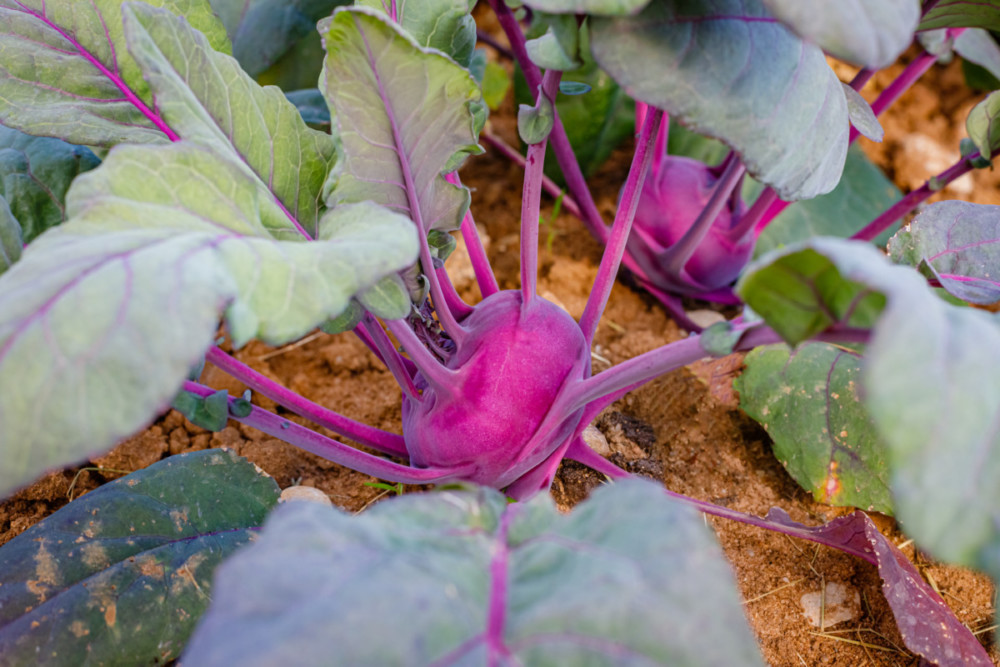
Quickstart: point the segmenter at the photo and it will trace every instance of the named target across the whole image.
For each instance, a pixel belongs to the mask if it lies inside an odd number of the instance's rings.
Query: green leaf
[[[861,66],[878,69],[892,64],[910,44],[921,17],[921,0],[855,0],[848,2],[828,2],[821,0],[764,0],[764,4],[775,16],[803,38],[814,43],[834,57]]]
[[[575,70],[583,64],[581,57],[580,34],[581,30],[574,15],[545,14],[540,12],[533,14],[532,25],[526,36],[525,48],[531,60],[540,68],[564,71]]]
[[[1000,0],[939,0],[934,5],[924,16],[917,29],[922,31],[940,28],[957,27],[973,27],[996,31],[1000,31]]]
[[[896,513],[903,529],[934,557],[986,571],[1000,582],[1000,432],[997,419],[1000,412],[1000,326],[996,316],[971,308],[956,308],[936,298],[922,302],[893,304],[882,319],[868,352],[868,361],[863,375],[866,403],[882,437],[891,449],[892,487]]]
[[[536,144],[541,143],[547,139],[554,125],[555,116],[553,102],[543,95],[538,100],[534,106],[525,104],[519,105],[517,116],[518,135],[527,144]]]
[[[338,6],[347,4],[347,0],[208,0],[212,8],[222,21],[232,43],[232,53],[246,72],[252,76],[257,76],[274,64],[301,39],[315,32],[317,21],[331,13]]]
[[[825,237],[818,237],[767,253],[747,267],[734,289],[741,299],[788,343],[794,346],[835,325],[850,327],[870,328],[882,312],[888,295],[922,299],[934,298],[921,277],[911,269],[891,264],[876,248],[864,242]]]
[[[712,536],[696,514],[668,499],[657,484],[632,479],[599,488],[569,515],[560,514],[546,493],[526,503],[508,504],[499,492],[483,489],[406,495],[385,501],[358,516],[304,503],[278,508],[258,540],[219,570],[212,606],[187,647],[185,662],[219,665],[264,665],[294,654],[302,663],[323,664],[333,654],[341,664],[464,664],[585,665],[626,664],[701,665],[758,665],[763,664],[737,599],[732,574]],[[385,629],[392,627],[392,641],[385,641]]]
[[[96,489],[49,516],[0,548],[0,652],[6,664],[158,664],[176,659],[213,595],[213,572],[222,560],[253,539],[252,529],[260,525],[279,497],[277,485],[254,465],[228,451],[215,449],[175,456]]]
[[[507,94],[511,86],[511,78],[503,66],[493,62],[487,62],[485,66],[485,70],[481,85],[483,94],[484,101],[490,109],[495,110],[500,106]]]
[[[331,115],[324,96],[317,88],[292,91],[285,93],[287,99],[296,106],[305,123],[314,129],[331,128]]]
[[[854,507],[891,514],[892,508],[888,485],[889,475],[885,447],[876,434],[874,425],[859,397],[860,357],[855,351],[823,343],[806,343],[793,350],[784,345],[773,345],[756,348],[744,358],[746,367],[734,384],[740,395],[740,407],[764,426],[773,440],[775,455],[793,478],[819,502],[833,505]]]
[[[275,345],[296,339],[347,307],[349,298],[388,274],[412,263],[418,251],[410,221],[369,203],[341,207],[324,215],[317,242],[276,241],[270,231],[284,214],[241,167],[195,144],[181,142],[162,146],[121,146],[112,151],[102,166],[77,178],[67,198],[69,221],[37,239],[14,266],[0,277],[0,460],[0,495],[29,481],[44,470],[84,458],[135,432],[172,401],[185,377],[215,338],[219,317],[223,310],[235,346],[255,336]]]
[[[591,14],[597,16],[611,16],[635,14],[648,4],[650,0],[525,0],[524,4],[536,10],[554,14]]]
[[[462,66],[468,68],[471,62],[477,38],[475,22],[470,13],[476,1],[464,0],[420,0],[416,2],[397,2],[397,22],[420,46],[438,50],[450,56]],[[357,0],[355,5],[380,11],[385,17],[384,10],[388,3],[381,0]]]
[[[0,49],[5,54],[0,63],[0,123],[32,134],[58,137],[76,144],[110,146],[122,142],[151,143],[164,142],[168,139],[160,128],[150,92],[138,65],[129,54],[123,30],[121,12],[122,0],[94,0],[85,3],[36,0],[0,0],[0,23],[5,27],[0,36]],[[205,0],[150,0],[151,4],[185,17],[186,22],[206,35],[209,45],[223,52],[230,48],[224,29]]]
[[[320,329],[326,333],[333,335],[354,329],[361,320],[365,313],[365,309],[358,303],[356,299],[352,299],[346,309],[339,315],[320,325]]]
[[[76,176],[97,166],[101,162],[88,148],[72,145],[57,139],[31,136],[10,128],[0,126],[0,196],[6,199],[11,208],[11,213],[20,225],[24,243],[29,243],[46,229],[62,223],[65,219],[65,196],[71,182]]]
[[[967,302],[986,305],[1000,301],[1000,207],[976,204],[960,201],[945,201],[933,204],[922,211],[908,226],[893,237],[888,248],[890,255],[894,261],[918,267],[930,278],[937,281],[951,294]]]
[[[339,9],[327,26],[326,96],[336,118],[346,157],[335,176],[332,201],[347,202],[370,200],[407,215],[427,231],[431,229],[457,229],[468,206],[470,196],[467,190],[447,183],[442,175],[457,168],[466,155],[483,152],[476,142],[482,119],[472,113],[482,104],[479,87],[469,73],[439,52],[423,48],[397,27],[385,22],[379,13],[361,8]]]
[[[262,191],[273,192],[295,219],[315,238],[322,209],[322,188],[336,155],[336,144],[330,135],[308,128],[295,108],[276,87],[261,88],[241,69],[235,59],[213,50],[205,37],[168,12],[137,3],[124,6],[125,28],[130,52],[142,68],[152,90],[161,115],[181,137],[200,143],[242,165],[248,174],[255,175]],[[291,223],[286,222],[290,234],[294,234]]]
[[[204,398],[186,391],[181,391],[175,398],[171,407],[185,416],[192,424],[214,432],[222,431],[228,423],[229,416],[228,399],[228,391],[220,390]]]
[[[743,330],[736,330],[729,321],[715,322],[703,331],[699,338],[699,343],[705,352],[714,357],[723,357],[732,353],[743,334]]]
[[[868,102],[855,90],[847,84],[843,84],[843,90],[847,104],[848,112],[851,124],[861,135],[875,142],[882,142],[884,135],[884,131]]]
[[[401,277],[397,275],[389,275],[358,295],[358,299],[365,309],[384,320],[391,320],[402,319],[410,314],[412,305],[409,292]]]
[[[849,150],[842,179],[831,193],[806,201],[798,202],[787,208],[765,228],[758,239],[755,252],[759,256],[774,249],[816,236],[830,236],[849,237],[901,198],[901,193],[879,168],[868,159],[860,148],[853,147]],[[876,244],[883,245],[890,236],[889,231],[876,239]]]
[[[966,127],[969,137],[984,158],[991,156],[993,151],[1000,147],[1000,122],[997,122],[997,118],[1000,113],[1000,91],[995,91],[973,107],[966,120]]]
[[[20,224],[11,212],[6,200],[0,195],[0,274],[4,273],[7,269],[19,259],[22,253],[23,242]]]
[[[591,41],[595,60],[637,99],[665,110],[696,132],[719,138],[739,153],[753,178],[773,187],[784,200],[806,199],[833,190],[840,178],[847,149],[848,127],[847,107],[841,85],[818,47],[803,43],[778,23],[771,21],[759,0],[722,0],[708,4],[694,0],[654,0],[642,13],[630,18],[593,19]]]

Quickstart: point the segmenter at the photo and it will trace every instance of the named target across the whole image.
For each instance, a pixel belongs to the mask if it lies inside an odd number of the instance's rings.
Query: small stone
[[[595,426],[592,424],[587,426],[582,435],[583,440],[590,448],[603,457],[607,457],[612,454],[612,450],[605,435]]]
[[[716,323],[725,321],[725,316],[721,313],[717,311],[709,309],[690,310],[686,314],[691,321],[703,328],[707,328]]]
[[[317,488],[306,486],[292,486],[283,490],[278,501],[282,503],[295,501],[316,503],[321,505],[332,506],[332,501],[324,492]]]
[[[860,596],[857,590],[836,582],[827,582],[825,589],[825,600],[821,591],[803,594],[800,600],[805,615],[813,626],[826,628],[859,618],[861,614]]]

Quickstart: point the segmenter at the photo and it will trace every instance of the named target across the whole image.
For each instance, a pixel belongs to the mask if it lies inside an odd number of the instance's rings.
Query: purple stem
[[[616,215],[595,281],[580,321],[580,326],[589,350],[601,316],[604,311],[622,260],[638,204],[639,196],[653,157],[652,145],[664,120],[664,112],[653,108],[643,122],[630,168],[617,209]]]
[[[551,179],[543,175],[542,180],[543,190],[556,199],[562,197],[562,206],[572,215],[582,220],[583,216],[580,208],[575,199]],[[526,167],[525,157],[512,147],[507,144],[499,137],[485,131],[479,136],[484,142],[503,156],[522,167]]]
[[[528,147],[522,197],[520,247],[522,309],[529,307],[536,295],[538,262],[539,219],[545,153],[548,137],[539,142]],[[541,106],[543,96],[555,107],[555,100],[562,72],[557,70],[549,70],[545,74],[540,85],[537,89],[536,106]]]
[[[465,303],[461,297],[457,292],[445,268],[442,267],[435,270],[442,287],[443,292],[446,302],[446,307],[455,315],[457,319],[461,320],[468,316],[472,311],[472,307]]]
[[[471,472],[474,463],[450,469],[442,468],[415,468],[387,460],[361,451],[315,432],[256,406],[252,406],[248,417],[236,417],[230,409],[230,418],[302,449],[359,472],[392,482],[408,484],[428,484],[457,479]],[[202,397],[216,393],[215,389],[190,381],[185,381],[182,389]],[[228,400],[231,409],[236,398],[230,396]]]
[[[206,355],[206,360],[255,391],[273,400],[280,405],[306,418],[343,436],[387,454],[408,456],[404,440],[401,436],[381,430],[346,417],[306,399],[300,395],[273,381],[216,347],[212,347]]]
[[[477,29],[477,41],[484,43],[496,51],[500,55],[509,60],[513,60],[514,56],[508,48],[502,44],[491,35],[485,31]]]
[[[696,219],[679,240],[662,254],[662,261],[665,271],[673,275],[680,275],[685,265],[690,259],[730,199],[731,194],[747,169],[734,153],[723,173],[715,185],[709,200]]]
[[[972,161],[980,157],[980,153],[976,152],[968,157],[964,157],[946,170],[928,180],[924,185],[908,194],[851,237],[856,240],[872,241],[880,234],[948,184],[972,170]],[[993,152],[992,157],[1000,153],[999,149]]]
[[[456,371],[446,368],[427,348],[405,320],[386,321],[386,326],[393,334],[409,358],[415,365],[421,375],[438,394],[453,395],[457,389],[455,385]]]
[[[481,295],[484,299],[500,290],[493,272],[471,213],[467,212],[462,222],[461,231]]]
[[[372,342],[378,350],[378,354],[392,374],[404,393],[411,399],[418,401],[422,400],[421,394],[414,384],[411,371],[405,364],[405,360],[396,349],[378,321],[374,316],[366,312],[361,321],[360,326],[364,328]]]
[[[825,540],[808,529],[799,528],[717,505],[665,489],[666,495],[707,514],[724,518],[832,547],[844,552],[858,557],[870,563],[877,564],[877,560],[874,554],[842,544],[832,544],[829,540]],[[579,462],[614,479],[634,477],[598,454],[581,442],[577,441],[567,451],[566,458]]]
[[[609,231],[597,208],[575,156],[561,120],[556,109],[553,129],[549,137],[549,142],[560,166],[569,191],[580,207],[583,214],[580,218],[595,237],[603,243],[607,242]],[[516,19],[504,0],[488,0],[511,45],[511,50],[526,79],[530,90],[537,90],[542,78],[538,67],[530,60],[525,45],[525,38]]]
[[[507,590],[509,570],[508,565],[510,550],[508,543],[508,535],[511,523],[520,508],[508,506],[502,515],[495,539],[493,556],[489,565],[490,580],[489,603],[485,635],[485,641],[488,652],[487,663],[490,667],[506,664],[510,653],[505,644],[504,637],[507,601]]]

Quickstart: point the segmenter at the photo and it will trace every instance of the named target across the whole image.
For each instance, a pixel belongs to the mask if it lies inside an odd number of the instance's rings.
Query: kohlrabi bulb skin
[[[404,399],[402,416],[404,439],[413,464],[422,467],[448,467],[474,463],[476,467],[469,480],[501,489],[544,460],[567,435],[562,423],[549,434],[537,432],[557,396],[568,385],[589,375],[589,350],[578,324],[565,310],[538,296],[523,310],[520,291],[499,291],[481,302],[461,324],[470,332],[446,366],[456,373],[449,391],[436,390],[418,373],[415,383],[423,392],[421,400]]]
[[[651,169],[644,183],[639,199],[634,225],[658,243],[660,252],[674,245],[692,225],[709,200],[717,178],[710,168],[700,161],[685,157],[664,156],[658,170]],[[724,233],[745,214],[746,206],[740,201],[734,206],[728,202],[683,269],[698,289],[709,290],[725,287],[733,282],[750,259],[754,248],[754,238],[733,243]]]

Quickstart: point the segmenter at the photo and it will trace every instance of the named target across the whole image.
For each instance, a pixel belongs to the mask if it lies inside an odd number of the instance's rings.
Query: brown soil
[[[741,359],[726,358],[674,372],[623,398],[596,421],[609,441],[616,461],[631,471],[663,482],[670,489],[742,511],[763,514],[773,506],[783,507],[797,520],[814,525],[846,512],[812,502],[771,455],[768,437],[758,425],[739,411],[730,385]],[[904,649],[873,566],[833,550],[736,523],[709,518],[733,567],[747,613],[766,660],[774,666],[829,665],[916,665],[920,661]],[[281,488],[296,484],[320,488],[345,510],[359,512],[388,493],[367,485],[375,479],[339,467],[254,430],[235,424],[218,433],[207,433],[172,411],[145,431],[91,462],[95,466],[50,474],[0,505],[0,545],[64,504],[104,482],[176,453],[227,445],[274,476]],[[309,398],[368,424],[400,432],[399,391],[391,377],[354,337],[318,334],[276,351],[253,342],[236,356]],[[884,117],[888,140],[881,146],[865,146],[905,190],[918,185],[956,158],[962,118],[974,101],[962,86],[961,73],[954,67],[934,71]],[[488,239],[490,258],[504,288],[517,287],[520,169],[489,154],[470,161],[461,178],[473,189],[473,210]],[[542,236],[539,291],[562,305],[575,317],[581,316],[602,250],[575,219],[562,214]],[[594,348],[594,368],[599,371],[683,336],[651,297],[616,284]],[[875,515],[876,523],[903,549],[969,627],[979,632],[993,624],[993,589],[987,577],[957,568],[934,564],[914,549],[889,518]],[[566,463],[552,486],[559,507],[568,510],[604,480],[578,464]],[[592,180],[601,210],[609,220],[628,165],[629,151],[622,151]],[[802,602],[826,590],[825,618],[835,620],[834,593],[847,592],[846,620],[820,629],[809,622]],[[954,187],[944,194],[998,204],[997,175],[987,170],[974,173],[972,193]],[[469,270],[456,258],[453,269],[464,296],[471,302],[478,298]],[[494,121],[494,130],[515,143],[510,107]],[[240,393],[243,387],[210,367],[204,381]],[[994,639],[988,630],[978,636],[988,645]],[[544,203],[543,220],[550,214],[551,202]],[[546,233],[553,234],[550,250],[545,247]],[[880,75],[876,87],[889,79]]]

